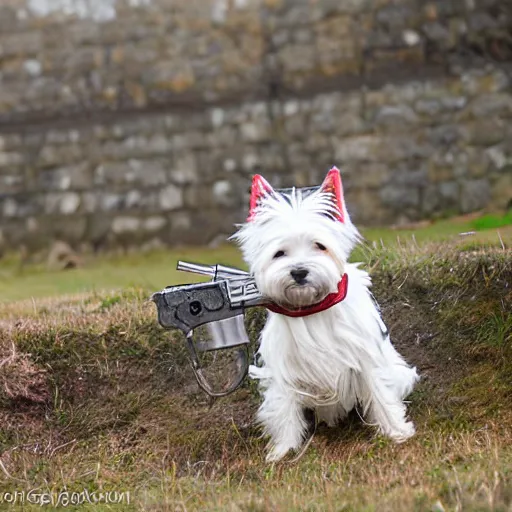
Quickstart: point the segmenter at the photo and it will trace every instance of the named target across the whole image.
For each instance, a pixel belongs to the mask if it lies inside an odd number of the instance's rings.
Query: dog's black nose
[[[290,273],[294,280],[299,284],[303,284],[305,283],[305,279],[307,276],[309,272],[308,270],[299,268],[301,269],[296,269],[291,271]]]

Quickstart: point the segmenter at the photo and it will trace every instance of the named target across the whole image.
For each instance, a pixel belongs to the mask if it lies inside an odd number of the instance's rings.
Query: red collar
[[[294,310],[289,310],[273,303],[266,305],[267,309],[275,313],[281,314],[290,317],[302,317],[311,315],[326,310],[344,300],[347,294],[348,288],[348,275],[344,274],[338,284],[338,291],[330,294],[324,299],[320,303],[303,308],[301,308]]]

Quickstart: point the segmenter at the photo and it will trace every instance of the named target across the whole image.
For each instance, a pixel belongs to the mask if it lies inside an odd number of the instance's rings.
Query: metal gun
[[[200,387],[211,397],[225,396],[238,388],[247,374],[249,365],[248,345],[249,339],[244,324],[244,312],[246,307],[261,306],[266,302],[258,290],[254,278],[246,271],[221,265],[205,265],[178,261],[177,270],[186,271],[211,277],[211,282],[166,287],[160,292],[153,294],[152,299],[157,307],[159,323],[166,329],[178,328],[185,334],[193,371]],[[221,392],[215,391],[204,376],[197,351],[208,352],[238,346],[237,363],[237,374],[228,387]],[[194,340],[194,329],[206,324],[212,340]]]

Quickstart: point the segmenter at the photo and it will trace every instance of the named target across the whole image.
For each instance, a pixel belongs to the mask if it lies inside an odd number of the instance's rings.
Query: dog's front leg
[[[276,461],[285,456],[288,451],[298,449],[302,445],[307,429],[307,421],[304,415],[303,405],[301,403],[299,397],[292,392],[287,392],[276,384],[272,384],[264,393],[264,400],[258,412],[257,419],[260,424],[264,427],[264,433],[270,436],[269,451],[266,457],[267,461]]]
[[[383,377],[383,373],[376,368],[367,372],[363,381],[362,391],[360,397],[370,422],[376,424],[381,432],[397,442],[402,442],[414,435],[415,431],[414,424],[406,419],[406,408],[401,398],[397,396],[396,389]]]

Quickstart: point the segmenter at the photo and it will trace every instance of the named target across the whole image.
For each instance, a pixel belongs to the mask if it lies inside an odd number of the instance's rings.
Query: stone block
[[[94,249],[97,250],[106,246],[109,233],[111,233],[112,219],[110,216],[103,213],[95,213],[86,217],[87,224],[85,238],[92,243]]]
[[[482,31],[495,30],[499,27],[500,23],[498,18],[492,17],[488,12],[482,11],[478,11],[469,13],[469,29],[473,32],[477,33]]]
[[[460,208],[463,213],[467,213],[484,208],[489,202],[491,195],[490,187],[488,179],[479,179],[475,180],[466,180],[462,182],[460,193]]]
[[[202,184],[194,184],[194,185],[186,187],[183,192],[184,200],[184,204],[186,208],[196,209],[213,206],[213,192],[212,187]]]
[[[376,16],[376,22],[390,32],[396,32],[408,27],[416,20],[417,15],[412,5],[399,4],[397,5],[392,4],[384,7],[377,11]]]
[[[61,240],[71,244],[75,245],[84,240],[87,229],[87,218],[81,215],[72,215],[66,216],[56,215],[56,216],[40,218],[38,220],[39,224],[46,224],[46,228],[40,225],[38,228],[38,232],[42,229],[47,231],[54,239]]]
[[[496,145],[485,150],[485,154],[489,161],[492,167],[499,170],[507,169],[509,162],[505,149],[502,145]]]
[[[97,185],[111,185],[118,186],[127,185],[144,187],[148,187],[162,185],[167,182],[167,173],[164,162],[156,160],[148,160],[130,159],[125,162],[106,162],[97,167],[94,172],[94,183]]]
[[[25,217],[39,214],[41,209],[39,200],[28,194],[18,194],[14,196],[5,196],[0,199],[0,204],[2,217],[9,219],[16,218]]]
[[[415,109],[419,114],[427,116],[433,117],[439,114],[442,109],[442,105],[440,99],[419,99],[415,104]]]
[[[456,181],[449,181],[440,183],[439,188],[439,192],[441,197],[445,203],[445,205],[447,201],[451,206],[458,204],[460,193],[460,184]]]
[[[183,230],[188,231],[192,227],[190,214],[187,212],[176,212],[170,215],[170,219],[171,229],[174,231],[179,230]]]
[[[427,166],[424,162],[420,163],[411,163],[406,162],[402,163],[398,163],[391,172],[389,183],[397,186],[398,187],[411,187],[420,188],[426,186],[429,180],[428,177],[428,170]]]
[[[403,160],[426,159],[430,158],[435,152],[434,146],[424,137],[422,133],[414,134],[411,133],[409,136],[401,135],[393,136],[389,136],[383,139],[381,143],[379,156],[382,160],[391,162]]]
[[[0,152],[4,151],[9,152],[13,150],[13,149],[18,150],[23,144],[23,138],[20,134],[14,133],[6,134],[0,136]]]
[[[171,152],[172,148],[172,142],[170,138],[163,134],[155,134],[148,137],[144,136],[131,136],[123,141],[123,145],[129,153],[134,156],[142,156],[165,155]]]
[[[23,173],[19,172],[10,172],[6,174],[0,174],[0,196],[5,195],[9,195],[19,193],[25,191],[26,184]]]
[[[499,117],[492,117],[488,118],[483,118],[468,124],[468,127],[470,135],[469,142],[475,146],[482,146],[486,147],[493,146],[503,141],[506,132],[507,122]]]
[[[304,115],[297,114],[292,116],[287,117],[284,121],[284,130],[287,136],[292,139],[297,139],[302,140],[307,138],[308,127]]]
[[[37,164],[44,168],[45,167],[56,167],[74,163],[81,161],[85,158],[83,147],[77,144],[68,144],[59,146],[53,145],[45,145],[40,152],[37,160]]]
[[[488,118],[492,116],[508,117],[512,116],[512,97],[510,94],[502,93],[496,93],[494,94],[483,94],[474,99],[468,107],[472,115],[477,118]]]
[[[145,218],[142,222],[142,229],[149,232],[156,232],[160,231],[166,227],[168,223],[168,221],[165,217],[161,216],[150,216],[152,217]]]
[[[453,34],[448,27],[438,21],[432,21],[426,23],[422,25],[422,31],[428,41],[436,44],[438,48],[443,48],[443,49],[452,47],[455,42]]]
[[[326,109],[315,111],[311,114],[309,125],[310,123],[310,131],[313,133],[325,133],[331,135],[336,126],[338,126],[338,122],[336,113],[334,111],[330,111]]]
[[[440,163],[430,162],[428,165],[428,174],[429,180],[433,183],[438,183],[447,180],[453,179],[454,176],[453,167],[449,165],[444,165]]]
[[[135,233],[140,230],[142,222],[140,218],[132,216],[120,216],[114,218],[111,228],[113,233],[117,235],[122,234],[131,233]]]
[[[422,194],[421,201],[421,207],[424,214],[430,215],[439,209],[441,203],[439,189],[438,191],[438,186],[434,184],[430,184],[425,187]]]
[[[347,111],[334,116],[334,120],[333,133],[341,137],[348,137],[362,134],[369,131],[369,126],[359,113]]]
[[[99,195],[98,203],[99,201],[99,210],[109,213],[119,211],[124,209],[125,201],[125,194],[114,193],[110,192],[104,192]]]
[[[441,147],[449,147],[457,145],[461,143],[463,144],[468,142],[471,139],[470,130],[467,126],[449,124],[438,126],[428,129],[427,133],[428,141],[434,146],[438,148]]]
[[[396,106],[383,106],[377,110],[373,121],[373,125],[378,128],[383,130],[402,131],[406,131],[411,129],[411,127],[419,124],[419,118],[411,107],[407,105],[398,105]]]
[[[294,142],[293,143],[287,144],[285,148],[286,154],[286,162],[289,167],[287,170],[289,172],[295,172],[304,171],[308,172],[312,167],[312,160],[311,156],[306,153],[302,144],[303,143]]]
[[[397,210],[408,207],[418,207],[420,204],[420,190],[418,187],[397,185],[385,185],[378,193],[383,204],[391,207]]]
[[[347,205],[351,218],[356,224],[368,226],[371,225],[381,225],[389,223],[394,219],[393,208],[382,204],[377,190],[362,188],[356,188],[351,190],[350,195],[346,196]]]
[[[480,150],[480,148],[468,148],[468,154],[469,156],[467,164],[467,176],[471,178],[481,178],[487,176],[491,172],[492,166],[489,156],[485,152]]]
[[[421,44],[416,46],[408,47],[397,49],[381,49],[373,51],[371,57],[365,58],[365,71],[371,76],[372,74],[377,75],[380,73],[389,73],[392,71],[396,73],[400,72],[404,66],[416,66],[423,65],[425,58],[425,53]]]
[[[262,118],[258,122],[250,121],[243,123],[240,128],[241,137],[244,142],[262,142],[268,140],[272,138],[270,122],[267,118]]]
[[[497,175],[491,177],[491,203],[493,208],[498,209],[503,209],[503,210],[512,208],[512,163],[503,174]]]
[[[261,152],[260,159],[253,167],[251,172],[282,172],[286,167],[286,149],[276,144],[271,144]]]
[[[466,106],[468,102],[468,98],[464,96],[459,96],[445,95],[443,94],[440,98],[440,102],[444,112],[448,111],[450,112],[454,112],[458,111],[462,109]]]
[[[212,193],[214,204],[221,206],[231,207],[238,202],[234,188],[232,182],[228,180],[220,180],[213,184]]]
[[[363,136],[344,138],[333,138],[332,141],[334,148],[336,161],[340,163],[340,165],[351,161],[375,161],[377,153],[381,145],[381,140],[379,137],[372,135],[363,135]]]
[[[99,193],[96,191],[87,191],[81,194],[81,205],[82,211],[86,214],[92,213],[96,212],[99,208],[100,200]]]
[[[418,99],[424,94],[425,86],[425,82],[415,80],[407,83],[396,85],[390,83],[379,89],[363,91],[365,108],[370,109],[378,107],[407,104],[415,102]]]
[[[326,134],[321,133],[317,131],[314,131],[307,136],[305,143],[305,147],[306,151],[313,153],[319,151],[323,151],[327,150],[332,151],[332,147],[330,137]]]
[[[95,43],[99,40],[100,36],[100,25],[96,22],[87,18],[82,20],[78,20],[73,23],[72,29],[70,32],[71,39],[74,43],[78,45],[87,44],[91,44]]]
[[[0,57],[5,58],[9,58],[23,56],[30,56],[38,54],[42,47],[42,42],[41,31],[32,30],[34,31],[15,32],[15,33],[2,35],[2,41],[0,47]]]
[[[237,131],[234,127],[228,126],[223,126],[206,135],[206,141],[208,146],[213,148],[224,147],[230,148],[234,146],[237,142]]]
[[[223,170],[230,173],[234,171],[238,168],[238,164],[235,158],[228,158],[223,161],[223,165],[222,166]],[[250,165],[250,169],[254,167]]]
[[[93,182],[91,169],[87,161],[79,164],[51,169],[43,169],[39,172],[38,181],[39,187],[43,190],[77,190],[86,189],[92,186]]]
[[[283,73],[288,74],[288,73],[307,72],[314,69],[316,61],[316,53],[315,48],[311,45],[288,44],[281,49],[278,54],[280,63],[282,67]]]
[[[169,211],[178,209],[183,206],[183,190],[175,185],[169,184],[160,191],[159,196],[159,205],[162,211]]]
[[[173,183],[183,185],[181,184],[197,183],[198,179],[198,173],[196,161],[193,153],[184,153],[174,156],[174,163],[170,165],[169,175],[170,179]]]
[[[8,169],[22,165],[24,163],[24,159],[22,154],[13,152],[0,152],[0,168],[6,168]]]
[[[81,199],[80,195],[74,192],[66,192],[60,193],[56,192],[52,193],[46,194],[45,199],[45,213],[51,215],[70,215],[78,213],[81,203]]]
[[[379,163],[371,163],[359,162],[343,166],[342,171],[343,175],[342,175],[344,187],[345,189],[349,183],[351,187],[361,189],[376,189],[388,182],[391,174],[391,170],[389,166]]]

